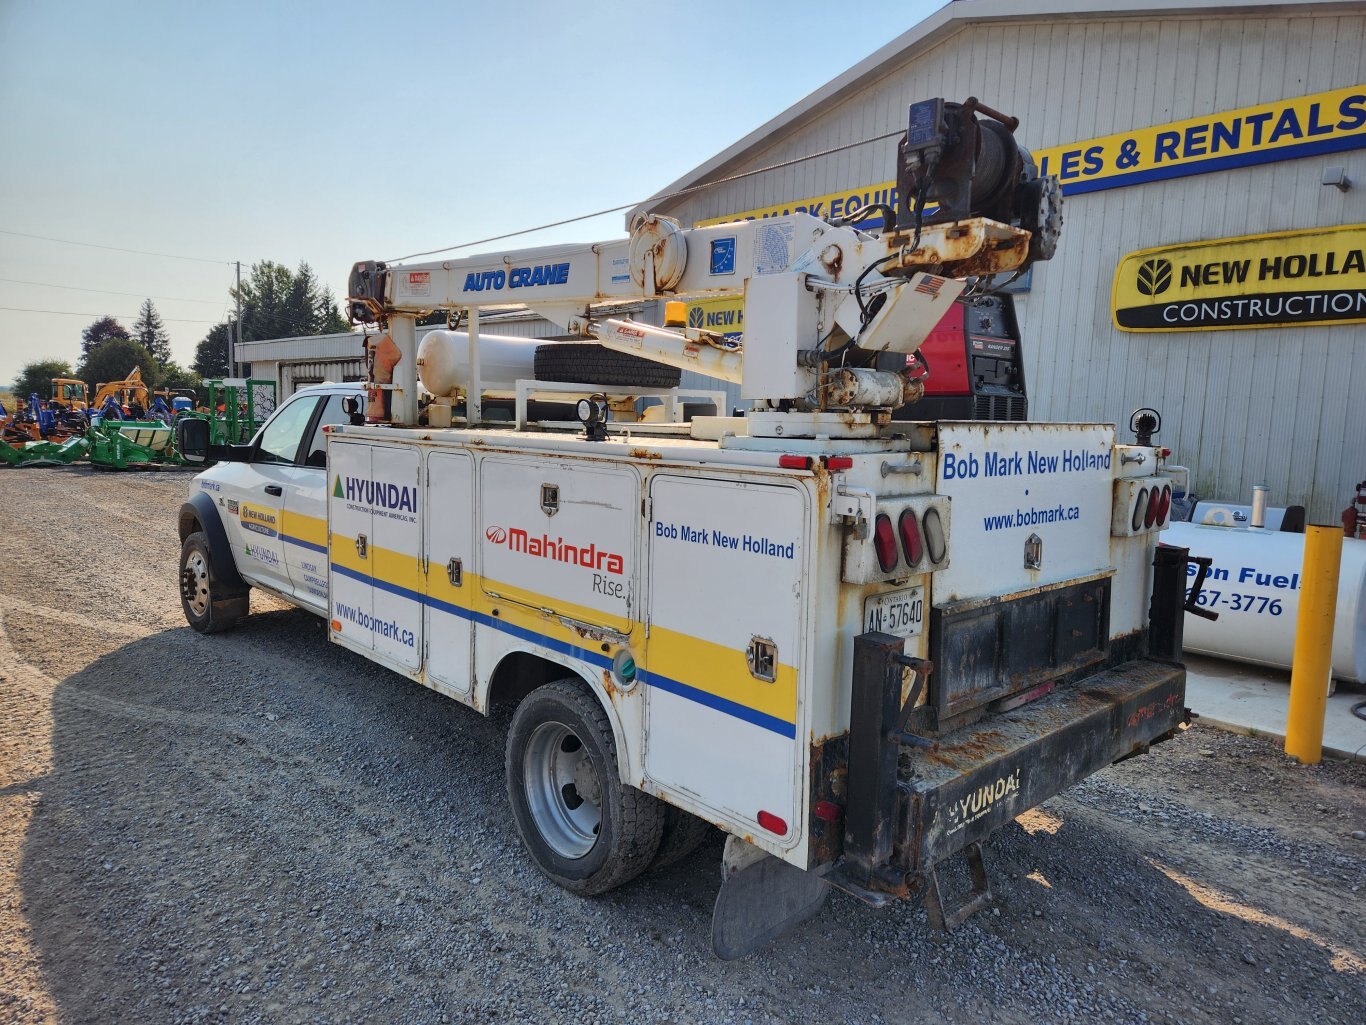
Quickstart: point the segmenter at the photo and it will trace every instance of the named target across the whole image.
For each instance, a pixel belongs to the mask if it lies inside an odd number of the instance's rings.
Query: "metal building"
[[[1065,183],[1065,226],[1058,258],[1035,268],[1030,289],[1016,298],[1024,337],[1032,419],[1126,421],[1136,406],[1156,406],[1165,419],[1159,439],[1193,469],[1197,494],[1239,500],[1256,483],[1269,483],[1273,504],[1305,504],[1312,520],[1333,523],[1366,470],[1366,273],[1359,274],[1366,218],[1366,4],[1355,2],[1284,3],[1271,0],[1200,0],[1179,4],[1148,0],[957,0],[671,185],[658,195],[831,150],[839,151],[643,207],[691,224],[807,209],[833,217],[886,197],[895,177],[896,137],[851,145],[904,131],[909,102],[938,95],[954,101],[973,96],[1021,119],[1020,138]],[[1118,285],[1143,294],[1146,313],[1162,312],[1176,331],[1136,332],[1119,329],[1111,295],[1122,260],[1135,251],[1217,240],[1221,246],[1128,260]],[[1249,307],[1250,284],[1235,280],[1241,260],[1265,281],[1266,301]],[[1237,242],[1245,236],[1348,225],[1356,230]],[[1157,305],[1169,288],[1190,301]],[[1281,326],[1236,327],[1240,317]]]

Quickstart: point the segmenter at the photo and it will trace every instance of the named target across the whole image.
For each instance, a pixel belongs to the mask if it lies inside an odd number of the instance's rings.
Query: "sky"
[[[403,4],[282,2],[221,4],[152,0],[0,0],[0,389],[33,359],[78,359],[81,329],[107,313],[131,328],[143,297],[151,297],[167,325],[176,359],[188,365],[197,342],[229,312],[235,262],[309,263],[340,300],[351,264],[488,237],[644,199],[745,135],[938,9],[944,0],[862,0],[856,10],[810,0],[574,3],[526,0],[486,4],[409,0]],[[490,246],[485,250],[620,237],[621,213]]]

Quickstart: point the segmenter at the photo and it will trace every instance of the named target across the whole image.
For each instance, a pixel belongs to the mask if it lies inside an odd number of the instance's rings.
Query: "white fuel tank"
[[[469,370],[469,340],[466,331],[435,330],[427,333],[419,343],[417,358],[418,371],[423,388],[432,395],[446,397],[465,387]],[[534,354],[537,347],[546,344],[544,340],[489,334],[481,331],[479,335],[480,349],[480,376],[484,392],[514,392],[517,379],[534,379]]]
[[[1164,543],[1188,548],[1192,555],[1207,556],[1213,560],[1200,605],[1219,613],[1218,621],[1210,621],[1187,613],[1184,619],[1184,650],[1286,669],[1291,665],[1297,619],[1305,541],[1304,534],[1172,522],[1163,536]],[[1366,682],[1366,541],[1344,538],[1333,643],[1333,675],[1340,680]],[[1188,567],[1188,586],[1194,582],[1194,567]]]

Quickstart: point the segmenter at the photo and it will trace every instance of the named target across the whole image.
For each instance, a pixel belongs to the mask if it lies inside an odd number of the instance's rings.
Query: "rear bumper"
[[[921,875],[934,864],[984,838],[999,827],[1097,771],[1166,737],[1185,721],[1185,672],[1182,666],[1139,658],[1059,689],[1042,698],[946,735],[933,750],[903,749],[897,770],[901,796],[896,834],[899,866],[910,875]]]
[[[1138,657],[1070,683],[1061,683],[1047,695],[931,739],[904,732],[900,693],[902,659],[899,638],[869,633],[856,639],[855,695],[850,737],[848,793],[843,855],[827,878],[830,883],[873,903],[910,895],[932,876],[937,863],[984,840],[994,830],[1097,771],[1170,736],[1186,720],[1184,667],[1176,663]]]

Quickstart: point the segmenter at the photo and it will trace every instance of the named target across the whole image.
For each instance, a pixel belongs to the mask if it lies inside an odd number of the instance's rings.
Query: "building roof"
[[[660,198],[717,177],[757,148],[770,146],[781,137],[809,123],[867,83],[916,57],[973,24],[1018,21],[1130,17],[1142,19],[1223,15],[1333,13],[1364,8],[1361,0],[1191,0],[1181,3],[1148,0],[953,0],[942,8],[713,157],[666,186],[626,215],[627,225],[636,213],[653,209]]]

